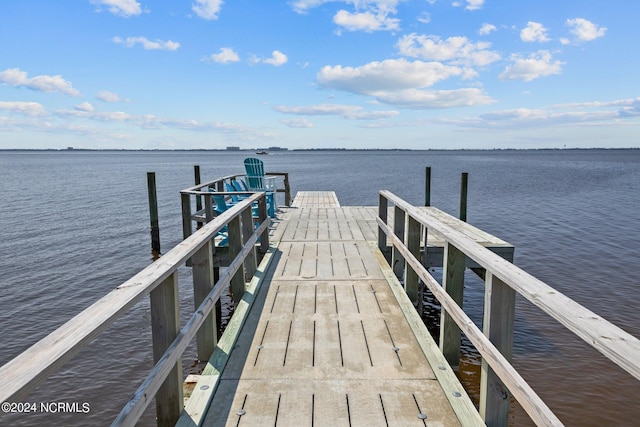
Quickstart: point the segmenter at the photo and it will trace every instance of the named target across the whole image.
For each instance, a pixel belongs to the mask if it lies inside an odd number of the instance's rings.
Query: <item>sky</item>
[[[102,149],[223,149],[229,145],[246,149],[276,146],[290,148],[354,148],[461,149],[639,147],[640,125],[640,1],[636,0],[230,0],[4,0],[0,2],[0,149],[63,149],[67,147]]]

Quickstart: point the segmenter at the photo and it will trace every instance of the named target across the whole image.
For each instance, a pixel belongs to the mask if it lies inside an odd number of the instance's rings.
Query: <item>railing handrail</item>
[[[413,217],[424,226],[435,231],[484,268],[493,274],[568,329],[640,381],[640,340],[588,309],[584,307],[540,280],[485,248],[459,231],[430,217],[427,212],[411,205],[387,190],[380,193]]]
[[[182,194],[188,194],[203,195],[199,192],[203,188],[216,186],[218,184],[227,181],[231,181],[237,178],[246,176],[245,172],[238,174],[234,174],[223,176],[207,182],[194,185],[181,191]],[[284,188],[277,188],[276,191],[279,192],[284,193],[285,199],[285,205],[288,206],[291,204],[291,192],[289,180],[289,172],[271,172],[267,171],[264,175],[279,176],[283,178]]]
[[[548,285],[492,252],[454,228],[435,219],[426,211],[410,204],[387,190],[380,191],[381,200],[392,203],[424,227],[439,234],[443,239],[480,265],[488,272],[523,296],[633,376],[640,380],[640,340],[552,288]],[[377,221],[380,228],[402,255],[407,263],[432,291],[443,307],[451,316],[491,367],[536,423],[554,425],[560,422],[519,375],[491,342],[475,325],[455,302],[412,254],[402,240],[395,235],[393,229],[387,225],[386,218],[377,217]]]
[[[191,342],[220,297],[222,293],[230,283],[234,275],[242,266],[243,261],[256,243],[259,237],[268,227],[270,220],[266,219],[254,232],[238,255],[230,264],[215,285],[180,331],[176,338],[144,381],[135,392],[132,398],[113,422],[111,426],[133,425],[140,417],[150,402],[149,396],[154,396],[168,375],[180,356]]]
[[[31,390],[53,374],[143,297],[148,294],[177,270],[179,266],[199,251],[204,245],[209,243],[223,227],[247,209],[251,209],[251,204],[263,198],[264,194],[256,193],[226,211],[184,240],[160,258],[123,283],[106,295],[0,368],[0,401],[18,401],[26,397]],[[255,243],[255,239],[250,239],[245,246],[251,242]],[[270,223],[268,217],[262,225]]]

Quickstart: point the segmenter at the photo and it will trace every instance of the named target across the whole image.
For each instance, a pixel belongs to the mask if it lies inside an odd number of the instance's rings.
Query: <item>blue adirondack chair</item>
[[[262,160],[255,158],[248,158],[244,160],[245,169],[247,176],[247,183],[250,191],[265,191],[266,195],[268,210],[268,215],[271,217],[275,217],[275,199],[274,195],[275,189],[275,184],[272,178],[265,177],[264,166]]]

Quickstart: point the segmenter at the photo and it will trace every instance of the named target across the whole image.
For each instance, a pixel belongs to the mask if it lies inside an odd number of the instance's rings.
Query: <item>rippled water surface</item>
[[[469,172],[469,222],[515,245],[517,265],[639,338],[640,332],[640,150],[562,151],[282,152],[263,157],[268,171],[289,171],[292,190],[335,190],[342,205],[376,205],[378,189],[389,189],[414,204],[424,204],[424,167],[432,166],[432,204],[457,216],[460,172]],[[180,241],[181,229],[179,190],[193,184],[193,165],[200,165],[204,179],[240,172],[247,153],[217,152],[0,152],[0,365],[7,362],[150,263],[146,171],[156,171],[163,252]],[[636,425],[640,417],[640,384],[525,300],[517,300],[513,364],[565,424],[581,426]],[[89,402],[90,414],[34,414],[15,416],[0,415],[0,425],[109,425],[147,373],[152,363],[148,301],[143,300],[26,399],[31,402]],[[482,315],[482,284],[469,274],[465,291],[465,310],[480,323]],[[460,375],[472,394],[480,362],[476,352],[466,345]],[[180,291],[183,313],[191,307],[189,270],[181,271]],[[530,425],[527,416],[517,405],[512,412],[513,425]],[[146,413],[140,424],[154,425],[153,409]],[[183,357],[186,369],[196,356],[192,348]]]

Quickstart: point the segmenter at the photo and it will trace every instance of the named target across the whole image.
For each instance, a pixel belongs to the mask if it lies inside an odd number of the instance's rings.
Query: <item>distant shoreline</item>
[[[457,151],[463,151],[474,152],[479,151],[488,152],[499,151],[497,152],[512,151],[591,151],[606,150],[610,151],[621,150],[640,150],[640,147],[617,147],[613,148],[596,147],[592,148],[490,148],[486,149],[478,148],[468,148],[452,149],[438,148],[416,149],[392,149],[370,148],[355,149],[347,148],[311,148],[280,150],[276,153],[299,152],[372,152],[376,151],[389,152],[434,151],[444,151],[448,152]],[[206,152],[229,153],[254,153],[256,149],[226,150],[228,149],[101,149],[81,148],[47,149],[25,148],[14,148],[4,149],[0,148],[0,152],[66,152],[70,153],[79,152]]]

